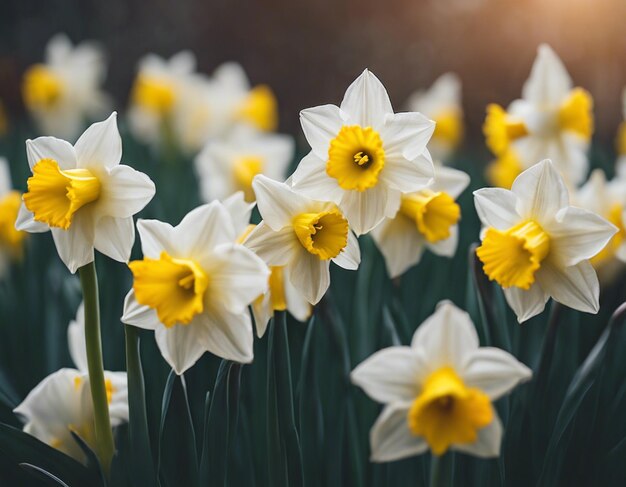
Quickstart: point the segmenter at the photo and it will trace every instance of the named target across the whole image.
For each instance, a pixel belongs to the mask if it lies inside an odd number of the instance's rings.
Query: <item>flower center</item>
[[[273,131],[277,129],[278,125],[277,101],[271,89],[265,85],[261,85],[252,89],[240,107],[237,114],[238,118],[247,121],[263,131]]]
[[[593,115],[592,113],[593,101],[590,94],[585,90],[581,88],[575,88],[567,99],[561,106],[558,113],[558,122],[561,130],[574,132],[586,140],[590,140],[593,132]]]
[[[305,213],[297,215],[293,221],[294,230],[303,247],[312,254],[317,256],[322,260],[327,260],[336,257],[347,245],[349,227],[346,219],[339,210],[334,209],[317,213]]]
[[[175,89],[173,83],[166,79],[147,75],[139,74],[133,87],[131,98],[134,104],[154,113],[161,116],[169,114],[173,107],[176,97]]]
[[[24,100],[27,107],[31,110],[44,110],[53,108],[59,102],[62,97],[64,89],[62,80],[51,70],[42,64],[37,64],[28,69],[25,74],[22,87]]]
[[[529,134],[527,127],[522,120],[509,116],[503,108],[496,104],[490,104],[487,108],[487,114],[483,128],[487,145],[495,155],[501,155],[507,151],[511,143],[517,139],[525,136]]]
[[[440,140],[453,147],[456,147],[461,141],[463,134],[462,116],[460,110],[456,109],[448,109],[437,114],[434,118],[436,123],[433,138]]]
[[[528,290],[535,280],[534,274],[540,268],[541,262],[549,253],[550,245],[550,238],[534,220],[527,220],[505,231],[489,228],[486,233],[481,246],[476,250],[476,254],[483,264],[483,268],[490,280],[496,280],[502,287],[507,288],[513,286]]]
[[[623,220],[624,207],[618,203],[616,203],[611,208],[606,216],[607,219],[618,228],[618,231],[603,249],[590,260],[595,267],[603,264],[610,260],[614,257],[616,252],[626,239],[626,231]]]
[[[343,126],[338,134],[330,143],[328,159],[326,166],[326,171],[329,176],[335,178],[343,189],[362,191],[377,185],[379,174],[385,165],[385,154],[379,133],[370,127],[363,128],[357,125],[353,126]]]
[[[510,189],[517,176],[521,173],[523,169],[512,148],[510,149],[494,161],[488,166],[486,175],[489,182],[495,186]]]
[[[451,445],[474,443],[477,439],[477,431],[491,423],[494,417],[493,409],[488,396],[478,389],[466,387],[462,380],[451,367],[443,367],[430,375],[425,381],[420,395],[415,399],[410,408],[407,417],[409,430],[415,435],[423,437],[435,455],[441,455],[446,452]]]
[[[208,286],[208,277],[202,268],[195,262],[189,259],[173,259],[164,250],[158,259],[145,258],[142,260],[130,262],[129,266],[134,276],[133,288],[137,302],[156,310],[159,320],[168,328],[178,324],[185,325],[190,323],[195,315],[204,312],[204,296]]]
[[[100,195],[101,186],[99,180],[88,169],[81,169],[61,170],[57,162],[52,159],[42,159],[33,166],[33,175],[27,181],[28,190],[23,197],[26,208],[33,213],[36,221],[45,223],[51,227],[57,227],[66,230],[70,227],[74,214],[82,207],[98,199]]]
[[[22,199],[21,194],[17,191],[12,191],[0,198],[0,247],[6,248],[16,257],[21,256],[22,248],[22,243],[27,234],[26,233],[15,229],[15,224]]]
[[[460,208],[451,196],[444,192],[435,192],[428,190],[424,190],[419,192],[403,196],[401,201],[400,212],[415,222],[420,233],[425,237],[427,241],[433,243],[450,237],[450,228],[457,223],[460,218]]]
[[[246,156],[236,160],[233,166],[233,174],[237,188],[244,192],[244,197],[247,202],[254,202],[256,198],[252,186],[252,182],[255,176],[261,173],[265,162],[260,157],[252,156]]]

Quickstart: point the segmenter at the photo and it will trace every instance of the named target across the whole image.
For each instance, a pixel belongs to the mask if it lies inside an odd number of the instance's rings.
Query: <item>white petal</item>
[[[211,255],[216,246],[223,244],[232,244],[238,236],[235,232],[235,228],[229,214],[223,205],[218,200],[210,203],[200,206],[189,212],[178,225],[174,228],[172,245],[174,244],[180,257],[202,260],[205,256]]]
[[[160,322],[157,315],[156,310],[147,306],[141,305],[136,300],[134,291],[132,288],[127,294],[124,301],[123,316],[121,317],[121,321],[126,324],[149,330],[154,330],[159,327],[164,326]]]
[[[172,256],[175,252],[175,248],[172,243],[174,236],[174,230],[172,226],[166,223],[156,220],[139,219],[137,222],[137,229],[140,236],[143,256],[154,259],[158,259],[163,250]]]
[[[46,46],[46,61],[53,65],[64,64],[72,52],[72,43],[66,34],[58,33],[49,40]]]
[[[121,262],[128,262],[135,239],[134,222],[132,217],[124,218],[101,217],[95,227],[95,234],[94,245],[95,249],[114,260]]]
[[[576,265],[564,268],[560,268],[545,260],[537,273],[537,280],[545,291],[557,301],[574,309],[595,314],[599,311],[599,282],[593,266],[587,261],[583,261]]]
[[[263,221],[255,227],[245,240],[244,245],[253,251],[270,266],[280,266],[288,264],[294,256],[302,247],[292,227],[286,227],[279,231],[274,231]]]
[[[97,203],[99,213],[103,215],[124,218],[132,216],[142,210],[152,199],[156,191],[155,186],[151,179],[145,174],[125,165],[117,165],[111,169],[110,173],[102,176],[101,183],[101,193]]]
[[[516,210],[517,198],[513,192],[502,188],[484,188],[474,192],[474,202],[477,213],[483,225],[488,227],[492,227],[499,230],[505,230],[519,223],[521,218]]]
[[[242,191],[238,191],[227,198],[222,202],[225,208],[231,217],[235,230],[235,232],[238,237],[242,235],[248,227],[252,210],[255,206],[254,203],[250,203],[246,202]]]
[[[305,211],[310,201],[307,197],[298,193],[290,188],[286,183],[282,183],[271,179],[263,175],[256,175],[253,181],[253,186],[257,201],[257,205],[260,213],[263,219],[273,230],[278,231],[290,224],[294,216]]]
[[[101,167],[112,168],[120,163],[122,154],[122,141],[117,126],[117,115],[114,111],[107,120],[95,123],[88,127],[78,140],[74,146],[78,162],[78,167],[86,168],[93,167]]]
[[[198,315],[199,318],[206,321],[205,326],[205,332],[202,339],[208,351],[226,360],[231,360],[242,363],[248,363],[252,361],[253,357],[253,333],[251,320],[248,312],[237,314],[230,313],[221,307],[216,307],[208,314]]]
[[[339,185],[336,179],[329,176],[326,172],[326,163],[311,151],[301,160],[291,178],[294,189],[312,198],[325,201],[332,201],[339,203],[343,195],[344,191]]]
[[[293,285],[289,279],[288,275],[286,275],[283,282],[288,311],[299,321],[304,322],[308,320],[312,313],[313,309],[311,305]]]
[[[379,184],[362,192],[354,190],[345,192],[339,206],[353,229],[357,236],[367,233],[383,220],[386,215],[388,200],[391,191],[383,184]]]
[[[41,233],[49,231],[50,227],[44,223],[38,222],[34,220],[34,215],[25,207],[24,203],[21,203],[16,220],[15,224],[15,228],[18,230],[24,231],[32,233]]]
[[[378,351],[357,366],[352,372],[350,376],[353,383],[363,389],[366,394],[376,401],[382,403],[389,403],[406,401],[411,402],[420,394],[423,381],[425,377],[425,371],[424,358],[419,350],[406,346],[386,348]]]
[[[84,210],[79,211],[74,215],[72,223],[68,230],[64,230],[59,228],[52,228],[52,234],[59,256],[71,273],[75,273],[77,269],[93,261],[94,259],[94,228],[93,221],[89,212]]]
[[[344,124],[339,107],[329,104],[306,109],[300,112],[300,120],[302,128],[307,140],[313,151],[319,158],[325,161],[327,160],[331,140],[335,138]]]
[[[348,239],[346,247],[342,250],[338,256],[332,259],[333,262],[343,268],[349,270],[353,270],[357,269],[360,263],[361,259],[359,243],[357,238],[352,231],[348,231]]]
[[[563,100],[572,88],[572,81],[563,64],[554,51],[547,44],[541,44],[538,49],[538,54],[532,68],[530,76],[524,85],[522,93],[524,99],[540,105],[552,105],[557,104]]]
[[[425,155],[419,155],[411,161],[403,157],[391,157],[387,159],[385,166],[381,172],[380,177],[387,185],[404,193],[414,192],[424,188],[433,182],[434,173],[434,169],[432,161],[428,152],[424,152]]]
[[[109,404],[109,412],[112,426],[114,427],[128,421],[129,417],[128,395],[127,372],[116,372],[104,371],[105,379],[111,382],[112,388],[111,400]]]
[[[447,239],[432,243],[428,242],[427,241],[426,245],[429,250],[437,255],[445,257],[452,257],[456,254],[456,250],[458,245],[458,225],[454,225],[454,226],[450,228],[450,235]]]
[[[420,113],[412,112],[395,114],[391,113],[386,115],[384,125],[381,131],[381,135],[384,142],[385,155],[401,156],[408,160],[412,160],[422,154],[426,148],[427,144],[431,138],[435,128],[435,123]]]
[[[499,456],[500,452],[503,432],[503,428],[500,419],[494,410],[494,419],[490,424],[485,427],[478,430],[478,437],[476,442],[468,444],[457,444],[453,445],[453,449],[459,451],[479,457],[484,458],[490,458]]]
[[[5,157],[0,157],[0,197],[5,195],[12,190],[12,186],[10,170],[8,163]]]
[[[386,89],[377,77],[366,68],[363,72],[347,89],[340,107],[342,111],[346,113],[348,118],[345,124],[357,124],[363,127],[371,126],[375,129],[379,129],[384,123],[386,114],[394,113]]]
[[[77,167],[77,160],[76,153],[73,146],[69,143],[63,140],[48,136],[40,137],[34,140],[27,140],[26,145],[28,162],[31,170],[41,159],[54,159],[62,170],[72,169]]]
[[[378,248],[383,255],[387,269],[390,278],[394,278],[402,274],[407,270],[418,263],[423,253],[424,247],[424,241],[417,230],[415,222],[407,218],[403,214],[399,214],[393,219],[386,219],[373,230],[371,234]]]
[[[267,265],[249,249],[240,244],[232,246],[223,246],[216,248],[209,261],[201,264],[210,277],[209,286],[207,293],[210,299],[217,301],[232,313],[242,313],[253,300],[267,291],[269,272]]]
[[[518,322],[521,323],[543,312],[544,308],[549,296],[542,288],[537,281],[527,291],[516,287],[507,288],[503,290],[506,300],[515,313],[517,317]]]
[[[584,260],[590,259],[600,252],[611,239],[618,229],[606,220],[588,210],[574,207],[568,207],[558,212],[556,218],[550,225],[544,226],[544,230],[550,235],[550,259],[562,267],[575,265]]]
[[[550,160],[544,160],[521,173],[514,181],[511,190],[518,197],[517,212],[524,218],[531,218],[537,220],[540,225],[544,222],[553,219],[557,212],[569,204],[569,197],[567,188],[562,178]]]
[[[70,355],[77,369],[84,372],[88,371],[87,357],[85,337],[84,308],[84,302],[81,302],[76,314],[76,319],[71,321],[68,327],[68,344]]]
[[[176,374],[180,375],[193,366],[206,350],[201,336],[205,333],[202,325],[198,323],[197,318],[187,325],[175,325],[169,328],[162,326],[158,326],[155,330],[155,336],[157,344],[163,357],[174,370]]]
[[[438,304],[435,313],[428,318],[419,326],[412,339],[411,346],[422,350],[425,356],[425,362],[432,371],[444,366],[452,366],[455,370],[460,371],[467,358],[478,349],[479,345],[478,335],[471,319],[468,314],[457,307],[450,301],[444,300]]]
[[[262,338],[266,331],[268,323],[273,315],[273,311],[271,307],[271,296],[269,291],[262,296],[262,299],[258,299],[253,302],[251,306],[252,311],[258,337]]]
[[[387,406],[380,415],[376,421],[370,432],[371,462],[385,462],[397,460],[424,453],[428,450],[428,446],[424,439],[420,436],[413,435],[409,429],[407,418],[409,405],[396,404]]]
[[[317,304],[321,299],[327,290],[330,284],[329,261],[325,261],[321,260],[316,256],[309,253],[303,249],[302,251],[297,253],[290,265],[289,274],[289,279],[296,289],[313,305]]]
[[[433,191],[443,191],[455,199],[467,188],[470,182],[470,178],[468,174],[459,170],[444,166],[435,166],[435,179],[431,187]]]
[[[492,401],[497,399],[510,391],[519,383],[530,379],[532,371],[510,354],[501,349],[490,347],[481,347],[469,356],[461,376],[468,387],[475,387],[486,393]]]

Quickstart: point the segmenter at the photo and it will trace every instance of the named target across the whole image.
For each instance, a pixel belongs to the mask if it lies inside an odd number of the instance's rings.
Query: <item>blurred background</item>
[[[338,103],[346,87],[367,66],[383,80],[398,110],[413,90],[425,87],[445,71],[457,71],[463,82],[463,100],[470,144],[484,145],[480,130],[487,102],[506,103],[519,96],[539,43],[548,42],[562,58],[575,83],[589,90],[594,98],[597,123],[596,142],[611,144],[621,117],[621,91],[626,81],[626,36],[623,25],[626,14],[626,2],[619,0],[324,0],[309,1],[277,0],[236,1],[230,0],[151,0],[2,0],[0,7],[0,94],[13,118],[23,112],[19,90],[22,73],[27,66],[42,59],[46,41],[57,32],[66,32],[74,42],[89,39],[100,41],[109,55],[109,71],[105,88],[115,96],[118,110],[125,107],[138,59],[147,52],[168,56],[188,47],[198,56],[199,70],[209,73],[223,61],[236,60],[243,65],[253,84],[268,83],[280,99],[280,130],[299,134],[298,110],[322,103]]]

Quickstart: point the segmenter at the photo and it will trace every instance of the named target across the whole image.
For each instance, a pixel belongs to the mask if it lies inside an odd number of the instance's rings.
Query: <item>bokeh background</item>
[[[93,38],[104,45],[110,57],[106,89],[114,94],[119,109],[124,109],[135,72],[135,62],[148,51],[167,56],[187,47],[197,54],[200,71],[209,73],[223,61],[236,60],[244,66],[254,84],[269,83],[278,95],[281,114],[281,130],[298,134],[298,110],[322,103],[339,102],[346,86],[367,66],[384,81],[398,109],[414,89],[427,86],[440,74],[451,69],[463,78],[464,103],[470,144],[482,145],[480,130],[487,102],[507,103],[518,96],[540,42],[548,42],[561,56],[576,83],[593,93],[597,123],[596,141],[611,145],[621,116],[621,91],[626,81],[626,3],[622,0],[329,0],[302,1],[286,0],[154,0],[1,0],[0,5],[0,94],[14,117],[22,112],[19,88],[21,76],[27,66],[42,59],[45,43],[56,32],[66,32],[74,42]]]

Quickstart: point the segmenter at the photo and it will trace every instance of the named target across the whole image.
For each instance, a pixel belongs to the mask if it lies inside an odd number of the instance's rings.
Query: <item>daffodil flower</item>
[[[569,194],[563,179],[549,160],[544,160],[522,173],[515,179],[511,190],[500,188],[485,188],[474,192],[476,210],[484,227],[482,233],[482,243],[476,252],[489,279],[494,280],[502,287],[507,301],[516,314],[520,323],[542,312],[549,297],[567,306],[584,312],[597,313],[599,306],[599,284],[595,270],[589,261],[603,249],[617,231],[616,227],[601,217],[590,211],[569,205]]]
[[[12,260],[17,260],[22,257],[24,240],[27,234],[15,228],[15,224],[21,203],[21,195],[19,191],[12,189],[11,179],[7,160],[0,157],[0,279],[7,272],[9,264]]]
[[[290,282],[310,304],[316,304],[324,295],[330,284],[329,266],[331,261],[343,268],[353,270],[357,268],[360,262],[360,252],[357,239],[350,229],[347,219],[338,207],[332,202],[313,200],[291,188],[287,183],[280,183],[261,175],[254,178],[253,186],[257,199],[257,204],[263,220],[249,235],[245,241],[245,245],[256,253],[271,267],[285,266]]]
[[[246,363],[253,359],[253,336],[251,319],[246,307],[267,290],[269,270],[262,260],[241,244],[236,244],[237,230],[228,211],[222,203],[215,201],[191,210],[176,227],[156,220],[139,220],[138,226],[144,258],[128,264],[134,276],[133,288],[126,297],[122,321],[127,324],[155,331],[155,337],[161,353],[178,375],[184,373],[207,351],[228,360]]]
[[[294,152],[294,141],[289,135],[266,134],[248,130],[242,127],[228,137],[209,141],[195,160],[196,171],[200,177],[200,188],[202,198],[208,202],[214,199],[222,199],[238,191],[243,191],[247,201],[254,202],[255,198],[252,186],[253,177],[259,174],[264,174],[273,179],[283,181]]]
[[[464,131],[463,122],[463,112],[461,102],[461,81],[455,73],[445,73],[438,78],[429,89],[417,91],[410,96],[406,106],[410,112],[419,112],[433,120],[436,124],[434,132],[428,146],[429,151],[435,161],[444,161],[448,159],[453,151],[458,147],[462,140]]]
[[[590,94],[582,88],[574,88],[572,81],[561,61],[551,48],[545,44],[540,46],[529,78],[523,87],[522,98],[514,101],[506,110],[496,104],[488,105],[484,131],[488,145],[497,159],[488,170],[488,177],[494,185],[508,188],[518,174],[544,158],[550,158],[562,174],[568,185],[575,186],[585,179],[588,169],[587,151],[593,131],[592,99]]]
[[[105,121],[93,124],[83,133],[74,146],[65,141],[51,137],[42,137],[26,142],[28,161],[33,174],[28,180],[28,189],[24,196],[16,224],[16,229],[31,232],[51,231],[59,256],[72,273],[94,260],[94,248],[113,259],[122,262],[128,261],[134,240],[134,229],[133,216],[147,205],[155,193],[154,184],[146,175],[120,163],[122,152],[121,140],[117,127],[115,112]]]
[[[325,105],[303,110],[300,115],[303,130],[312,150],[300,163],[292,177],[294,189],[312,198],[336,202],[357,235],[367,233],[386,217],[393,217],[399,208],[401,193],[413,192],[424,188],[431,182],[433,175],[433,164],[426,147],[436,124],[419,113],[404,113],[394,114],[387,92],[381,82],[366,69],[348,88],[340,107],[333,105]]]
[[[367,395],[386,405],[370,432],[371,460],[375,462],[392,461],[423,453],[430,449],[434,455],[442,455],[451,449],[480,457],[495,457],[499,455],[503,428],[493,405],[494,401],[511,391],[517,384],[530,378],[531,371],[507,352],[493,347],[479,347],[479,339],[470,317],[450,302],[444,301],[438,304],[436,312],[420,325],[414,335],[410,346],[395,346],[378,351],[355,368],[351,375],[352,382],[363,389]]]
[[[419,262],[423,253],[426,248],[438,255],[452,257],[456,251],[458,240],[458,222],[461,217],[461,209],[455,200],[462,193],[469,183],[469,176],[461,171],[441,166],[435,166],[435,180],[426,188],[413,193],[402,194],[400,208],[395,217],[383,220],[372,232],[373,238],[384,257],[390,278],[397,277]]]
[[[110,105],[109,99],[100,89],[106,73],[105,57],[101,49],[93,43],[85,42],[74,47],[65,34],[59,34],[51,38],[46,48],[45,62],[31,66],[24,74],[22,89],[24,104],[33,117],[41,132],[51,135],[68,139],[74,139],[83,127],[86,119],[93,119],[102,116]]]

